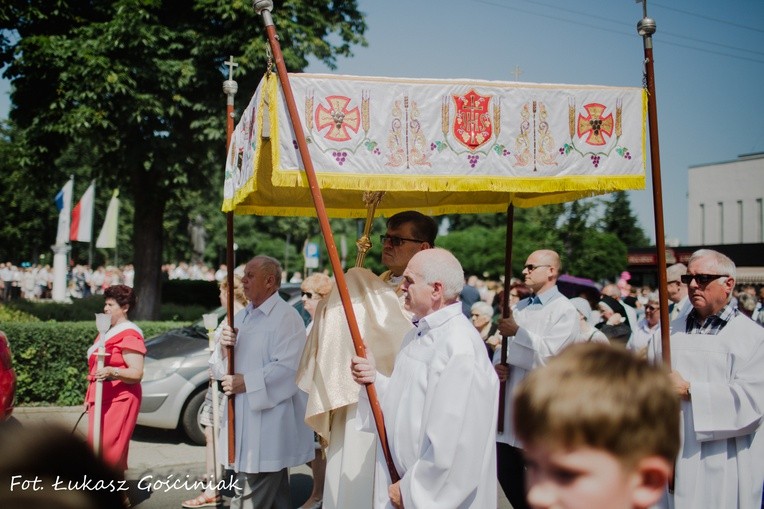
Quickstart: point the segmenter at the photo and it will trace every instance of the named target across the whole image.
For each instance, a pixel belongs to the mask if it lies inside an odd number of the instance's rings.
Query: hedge
[[[97,333],[94,320],[84,322],[0,322],[0,330],[4,331],[10,343],[14,368],[17,380],[16,405],[32,404],[37,405],[55,405],[68,406],[82,404],[87,386],[87,366],[86,352],[93,342]],[[167,330],[181,326],[187,323],[169,322],[137,322],[144,333],[144,337],[149,338]]]

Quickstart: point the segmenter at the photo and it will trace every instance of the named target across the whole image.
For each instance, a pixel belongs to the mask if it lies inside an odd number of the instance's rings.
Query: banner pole
[[[271,49],[277,68],[278,77],[281,84],[301,157],[304,164],[307,178],[334,275],[353,341],[356,355],[366,357],[365,345],[362,340],[339,257],[321,192],[302,128],[284,60],[271,14],[273,2],[269,0],[255,0],[253,6],[258,14],[262,16]],[[400,477],[395,467],[388,444],[382,411],[374,384],[369,384],[365,386],[375,422],[380,442],[390,475],[393,484],[399,481]]]
[[[637,27],[638,34],[643,37],[645,75],[645,84],[648,95],[647,99],[650,142],[650,154],[652,177],[654,216],[657,257],[657,268],[659,284],[659,294],[662,356],[664,364],[670,368],[671,364],[669,316],[668,309],[665,236],[664,229],[662,191],[656,99],[655,89],[652,35],[656,30],[656,24],[654,20],[647,17],[647,0],[643,0],[643,18],[638,22]]]
[[[226,215],[226,250],[227,278],[228,285],[227,292],[227,318],[229,326],[234,327],[234,263],[234,238],[233,211],[228,211]],[[229,79],[223,82],[223,91],[227,97],[226,110],[226,153],[229,151],[234,127],[234,97],[238,89],[238,84],[233,79],[233,68],[239,65],[234,63],[232,55],[229,60],[224,63],[229,66]],[[235,462],[235,395],[231,394],[227,399],[228,419],[227,425],[228,437],[228,445],[227,452],[229,465]],[[227,374],[235,375],[234,348],[230,346],[227,349]]]

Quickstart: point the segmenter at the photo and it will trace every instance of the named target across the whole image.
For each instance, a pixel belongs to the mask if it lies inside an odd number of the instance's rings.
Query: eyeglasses
[[[729,275],[717,274],[685,274],[680,277],[682,283],[689,285],[694,279],[699,286],[706,286],[711,282],[722,277],[730,277]]]
[[[399,247],[404,242],[424,243],[426,241],[416,239],[406,238],[394,236],[386,235],[380,235],[380,240],[383,245],[388,240],[393,247]]]
[[[527,270],[529,273],[534,271],[536,269],[542,267],[550,267],[552,266],[547,264],[545,265],[538,265],[528,264],[524,266],[524,270]]]
[[[645,308],[646,311],[653,311],[658,309],[659,308],[650,305],[646,305]]]
[[[321,297],[321,295],[317,293],[302,291],[301,292],[301,296],[306,297],[309,299],[313,299],[315,295],[315,298],[320,299]]]

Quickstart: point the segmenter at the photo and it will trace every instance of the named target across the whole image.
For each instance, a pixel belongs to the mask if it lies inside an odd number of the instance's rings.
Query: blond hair
[[[519,385],[514,397],[514,426],[521,441],[528,444],[538,444],[563,450],[587,447],[604,450],[612,454],[626,467],[633,467],[641,458],[657,455],[673,463],[679,450],[679,401],[664,370],[635,357],[629,350],[595,342],[571,345],[546,365],[530,373]]]
[[[322,298],[326,296],[331,292],[333,285],[331,278],[325,274],[321,273],[313,273],[302,281],[301,286],[301,290],[319,294]]]
[[[240,276],[235,275],[233,279],[234,283],[233,286],[234,292],[234,300],[244,306],[248,305],[248,300],[244,292],[242,281]],[[228,279],[226,278],[221,281],[220,285],[220,289],[225,292],[227,291],[228,287]]]

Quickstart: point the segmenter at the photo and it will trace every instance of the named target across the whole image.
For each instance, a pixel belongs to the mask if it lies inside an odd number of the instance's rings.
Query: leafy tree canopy
[[[44,178],[37,216],[56,224],[52,198],[72,173],[82,182],[97,179],[102,190],[118,187],[133,204],[133,254],[136,270],[137,318],[148,318],[157,316],[161,264],[167,233],[164,214],[171,209],[170,226],[177,225],[191,214],[187,207],[207,202],[220,203],[225,134],[224,61],[232,54],[240,65],[235,76],[241,91],[253,91],[266,66],[266,42],[261,22],[248,1],[194,0],[183,2],[152,0],[85,1],[81,0],[9,0],[0,10],[0,66],[13,85],[11,119],[18,130],[19,156],[14,165],[21,179],[34,175]],[[355,0],[285,0],[275,6],[274,13],[287,67],[294,72],[303,69],[311,56],[333,67],[338,56],[350,56],[352,46],[365,43],[363,36],[366,26]],[[48,227],[38,242],[46,249],[52,242],[55,227]]]

